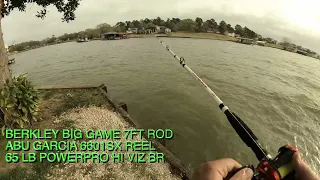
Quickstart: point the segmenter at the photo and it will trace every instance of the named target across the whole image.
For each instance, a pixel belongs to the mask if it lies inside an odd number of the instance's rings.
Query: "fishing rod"
[[[274,158],[271,157],[258,141],[258,139],[250,128],[234,113],[230,111],[230,110],[222,101],[202,79],[188,66],[186,64],[184,58],[177,55],[170,49],[168,45],[164,44],[164,42],[157,37],[156,37],[163,46],[172,54],[175,59],[179,61],[180,65],[184,68],[201,84],[214,100],[217,104],[220,109],[226,116],[229,122],[232,126],[239,136],[247,146],[251,148],[254,153],[259,161],[259,163],[256,169],[254,169],[253,165],[246,165],[232,173],[234,174],[244,168],[251,168],[255,173],[252,179],[255,180],[270,180],[291,179],[294,175],[291,162],[293,154],[297,151],[297,149],[289,145],[282,146],[279,150],[277,156]]]

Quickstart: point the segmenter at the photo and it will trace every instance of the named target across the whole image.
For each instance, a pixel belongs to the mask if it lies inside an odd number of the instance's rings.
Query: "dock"
[[[127,39],[128,37],[127,33],[110,32],[109,32],[102,34],[101,37],[102,40],[114,40]]]
[[[308,52],[301,50],[297,50],[297,53],[305,56],[308,56]]]

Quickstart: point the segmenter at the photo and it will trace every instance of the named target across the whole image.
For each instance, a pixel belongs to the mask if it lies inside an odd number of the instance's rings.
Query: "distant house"
[[[154,26],[152,27],[146,28],[151,31],[152,35],[154,33],[159,33],[160,31],[160,26]]]
[[[218,32],[218,30],[214,28],[208,28],[207,33],[214,33]]]
[[[166,34],[170,34],[171,33],[171,29],[169,28],[164,28],[164,33]]]
[[[240,34],[235,34],[234,38],[235,37],[240,37]]]
[[[146,29],[145,32],[147,34],[152,34],[152,30],[150,29]]]
[[[220,34],[219,30],[217,29],[212,29],[213,32],[219,34]]]
[[[152,27],[149,27],[148,30],[151,30],[149,32],[157,34],[160,33],[162,33],[166,34],[171,33],[171,29],[164,26],[156,26]]]
[[[266,42],[264,41],[257,41],[255,42],[257,45],[264,46],[265,46]]]
[[[227,35],[231,37],[235,37],[235,33],[228,33]]]
[[[127,33],[130,34],[134,33],[137,34],[138,32],[138,28],[128,28]]]
[[[5,48],[7,52],[9,52],[9,48],[7,44],[5,44]]]

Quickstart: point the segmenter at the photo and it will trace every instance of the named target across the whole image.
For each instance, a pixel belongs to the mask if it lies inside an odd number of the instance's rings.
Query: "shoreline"
[[[224,35],[213,33],[202,33],[184,32],[173,32],[169,34],[128,34],[128,39],[133,38],[152,38],[156,37],[171,38],[178,38],[203,39],[216,40],[223,41],[227,41],[231,42],[238,43],[236,38]],[[260,46],[263,47],[268,47],[277,49],[297,54],[299,54],[300,53],[285,50],[285,49],[282,45],[278,44],[274,44],[268,43],[266,42],[264,46]],[[35,47],[37,48],[33,48],[26,50],[18,52],[9,53],[8,56],[14,55],[17,54],[31,50],[40,48],[42,47]],[[70,42],[75,42],[76,40],[72,41],[67,41],[53,44],[47,45],[48,46],[65,43]],[[315,57],[307,55],[302,55],[304,56],[316,59],[320,59]],[[96,41],[101,39],[92,39],[88,41]],[[45,46],[41,46],[44,47],[46,47]]]

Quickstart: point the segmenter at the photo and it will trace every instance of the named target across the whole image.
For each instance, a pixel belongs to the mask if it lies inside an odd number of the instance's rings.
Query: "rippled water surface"
[[[32,80],[38,85],[69,84],[99,85],[103,83],[107,85],[111,96],[128,104],[130,114],[142,128],[172,128],[175,133],[174,139],[166,143],[167,147],[186,164],[193,168],[205,161],[225,157],[231,157],[244,164],[257,162],[253,153],[242,142],[206,91],[179,64],[163,47],[156,39],[150,39],[133,39],[114,41],[95,41],[87,43],[67,43],[41,48],[15,55],[17,61],[12,67],[14,74],[28,72]],[[275,154],[279,147],[287,143],[296,145],[316,171],[320,166],[320,156],[319,152],[320,142],[319,116],[320,112],[320,61],[300,55],[266,47],[250,46],[230,42],[207,40],[183,39],[171,39],[167,38],[163,41],[169,45],[176,54],[185,58],[188,65],[212,88],[228,107],[244,120],[253,130],[271,154]]]

